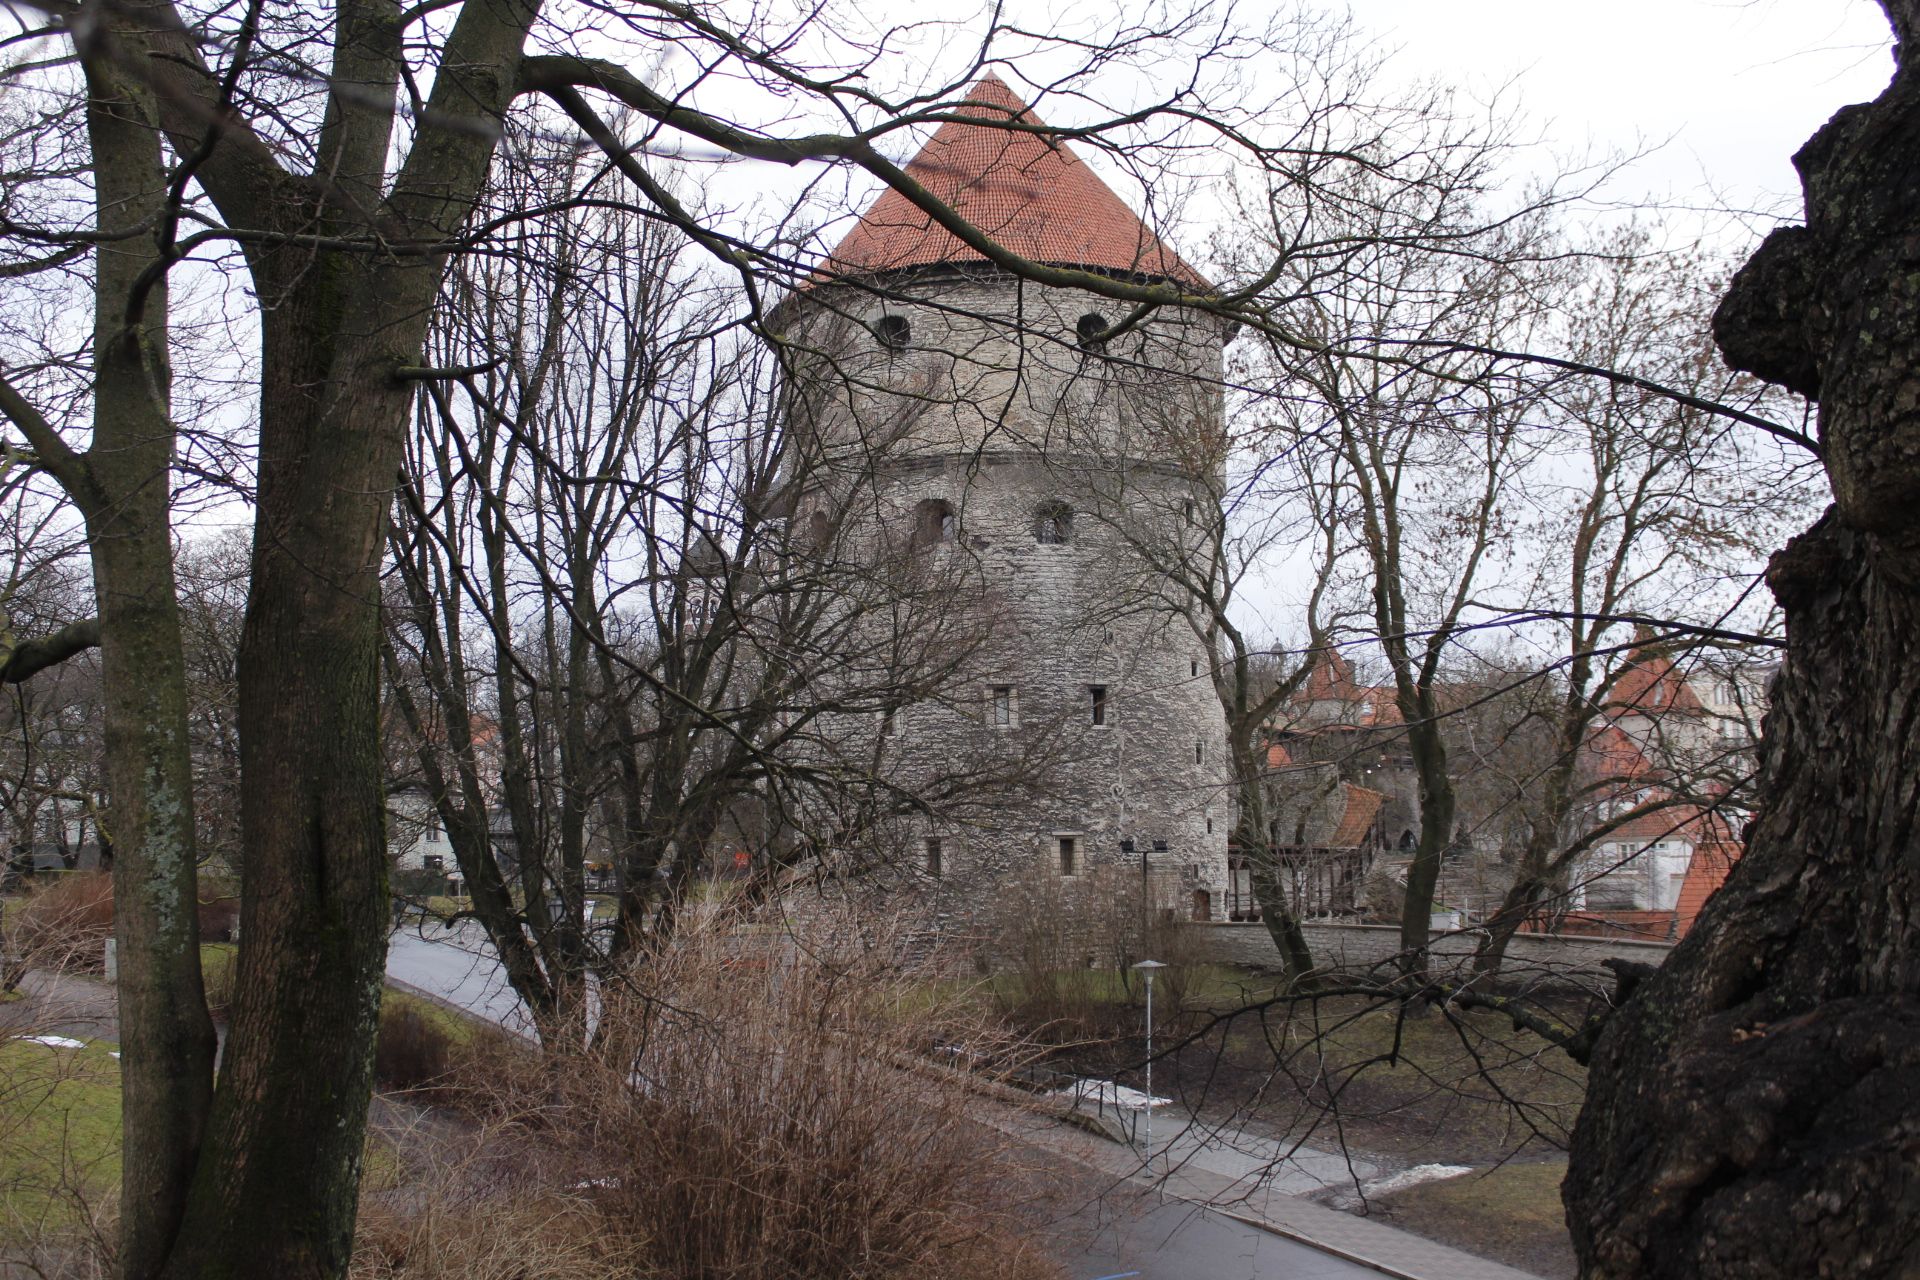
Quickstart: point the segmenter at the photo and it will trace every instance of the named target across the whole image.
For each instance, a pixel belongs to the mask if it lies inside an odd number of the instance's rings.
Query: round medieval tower
[[[1157,918],[1215,918],[1221,913],[1232,802],[1223,715],[1182,581],[1203,580],[1219,510],[1222,322],[1169,307],[1128,326],[1129,307],[1085,290],[1037,285],[997,268],[892,190],[870,206],[805,289],[784,307],[786,333],[812,386],[788,396],[795,431],[813,444],[789,491],[796,529],[897,565],[911,584],[937,579],[964,601],[971,631],[941,653],[959,655],[937,680],[902,676],[900,695],[861,726],[907,791],[919,776],[972,779],[970,799],[911,818],[891,836],[898,863],[948,904],[941,914],[969,916],[1011,877],[1055,877],[1067,895],[1101,883],[1144,886]],[[1039,123],[1004,83],[990,76],[970,90],[964,118],[946,122],[905,170],[982,232],[1027,260],[1120,278],[1210,289],[1063,142],[997,125]]]

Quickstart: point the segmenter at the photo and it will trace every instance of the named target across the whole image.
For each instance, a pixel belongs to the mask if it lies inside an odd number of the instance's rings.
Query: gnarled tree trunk
[[[1920,0],[1884,0],[1899,41],[1894,82],[1875,103],[1844,109],[1795,156],[1807,198],[1807,226],[1775,232],[1738,276],[1716,319],[1716,334],[1731,363],[1819,399],[1822,443],[1836,501],[1825,517],[1775,557],[1767,580],[1787,613],[1789,646],[1767,723],[1759,810],[1741,862],[1663,969],[1613,1018],[1598,1043],[1564,1194],[1585,1277],[1884,1277],[1920,1275],[1920,1125],[1920,734],[1920,74],[1911,62]]]

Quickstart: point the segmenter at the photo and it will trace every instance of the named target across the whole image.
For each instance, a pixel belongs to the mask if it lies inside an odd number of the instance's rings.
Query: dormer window
[[[911,325],[904,316],[891,314],[882,316],[873,323],[872,330],[881,347],[891,353],[897,353],[907,349],[911,340]]]
[[[1072,540],[1073,511],[1063,503],[1054,502],[1042,506],[1035,514],[1035,540],[1043,545],[1066,545]]]
[[[1076,324],[1076,344],[1082,351],[1095,352],[1103,350],[1105,346],[1105,335],[1112,326],[1105,316],[1096,313],[1082,314]]]
[[[914,509],[912,542],[918,548],[953,542],[957,533],[957,519],[950,504],[940,498],[920,501]]]

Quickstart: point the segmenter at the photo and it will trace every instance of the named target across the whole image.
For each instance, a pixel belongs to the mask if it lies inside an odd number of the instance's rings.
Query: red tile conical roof
[[[906,172],[975,227],[1012,252],[1035,262],[1167,278],[1204,291],[1211,288],[1202,276],[1157,238],[1128,206],[1064,143],[1041,134],[994,127],[1012,122],[1045,127],[1024,102],[991,73],[970,88],[958,119],[945,122],[906,167]],[[909,267],[986,261],[981,253],[963,243],[897,191],[888,189],[875,200],[822,266],[822,277],[865,275]]]

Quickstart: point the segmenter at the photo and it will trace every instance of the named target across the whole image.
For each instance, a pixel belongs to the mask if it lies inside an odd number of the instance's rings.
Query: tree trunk
[[[1739,275],[1716,320],[1716,334],[1731,363],[1818,398],[1825,462],[1837,501],[1824,519],[1774,557],[1767,580],[1785,609],[1790,643],[1767,721],[1759,809],[1742,859],[1665,966],[1612,1019],[1598,1042],[1563,1196],[1586,1277],[1888,1277],[1920,1274],[1920,1166],[1914,1159],[1913,1099],[1920,1094],[1920,782],[1920,380],[1920,84],[1904,57],[1891,86],[1874,104],[1844,109],[1796,157],[1807,199],[1807,227],[1775,231]],[[1902,55],[1910,53],[1920,23],[1920,0],[1887,0]]]
[[[1498,910],[1484,925],[1484,931],[1476,948],[1472,964],[1474,975],[1483,978],[1494,978],[1501,971],[1510,941],[1545,899],[1549,885],[1536,874],[1529,861],[1518,868]]]
[[[242,930],[231,1038],[186,1237],[169,1273],[180,1277],[338,1276],[350,1254],[389,917],[378,689],[378,562],[389,484],[399,462],[409,395],[387,372],[412,352],[383,345],[384,333],[342,341],[330,323],[343,314],[378,314],[369,296],[327,297],[326,283],[374,275],[338,263],[286,291],[284,304],[266,313],[260,486],[249,607],[239,658],[242,819],[246,856],[240,911]]]
[[[1410,975],[1421,978],[1426,974],[1432,915],[1443,854],[1452,839],[1457,798],[1448,771],[1448,760],[1430,697],[1416,697],[1403,680],[1399,703],[1408,724],[1408,740],[1419,789],[1421,834],[1409,867],[1401,924],[1401,968]]]
[[[97,226],[106,237],[96,249],[94,442],[86,458],[86,483],[76,497],[86,517],[100,622],[107,788],[112,803],[105,828],[114,841],[115,938],[121,958],[117,983],[124,1136],[118,1275],[133,1280],[157,1275],[179,1229],[210,1103],[215,1039],[204,996],[198,949],[195,831],[186,677],[170,528],[173,434],[168,391],[167,300],[163,282],[153,284],[137,314],[129,316],[143,277],[159,256],[153,233],[134,229],[164,208],[167,189],[151,92],[113,67],[89,63],[88,131],[94,159]]]

